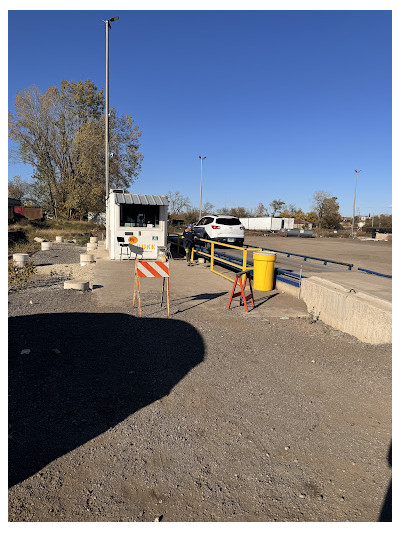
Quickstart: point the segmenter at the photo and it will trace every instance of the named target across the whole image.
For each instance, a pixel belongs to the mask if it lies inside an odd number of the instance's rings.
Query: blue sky
[[[102,20],[115,16],[121,17],[110,30],[110,103],[121,113],[131,114],[143,132],[141,150],[144,155],[143,170],[130,191],[138,193],[163,194],[176,190],[189,198],[196,207],[199,202],[200,168],[199,155],[206,156],[203,166],[203,200],[218,207],[239,205],[251,208],[278,198],[309,211],[315,190],[325,190],[338,197],[342,216],[352,216],[355,169],[361,169],[358,180],[356,207],[362,213],[391,213],[392,157],[391,11],[159,11],[108,10],[104,11],[8,11],[8,97],[11,110],[17,92],[34,84],[44,91],[65,79],[75,81],[92,79],[100,90],[105,84],[105,26]],[[9,178],[18,175],[29,180],[33,169],[20,164],[9,163]]]

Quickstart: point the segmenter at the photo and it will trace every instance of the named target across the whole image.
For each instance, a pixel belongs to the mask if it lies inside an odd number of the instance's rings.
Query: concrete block
[[[94,243],[90,242],[88,243],[87,244],[87,250],[93,250],[97,249],[97,243]]]
[[[72,289],[85,291],[89,290],[89,281],[77,280],[69,280],[64,282],[64,289]]]
[[[40,237],[35,237],[34,240],[36,242],[41,243],[45,241],[45,239]]]
[[[198,263],[200,264],[204,264],[205,262],[205,258],[203,257],[199,257],[198,259]]]
[[[17,254],[13,254],[13,261],[16,265],[18,267],[24,267],[25,265],[29,260],[29,254],[27,253],[15,253]]]
[[[41,244],[41,250],[50,250],[51,248],[51,242],[43,241]]]
[[[80,262],[81,266],[86,266],[84,265],[89,264],[95,262],[94,254],[80,254]]]
[[[364,342],[372,344],[383,344],[392,342],[392,306],[391,302],[360,292],[355,292],[351,289],[347,289],[340,285],[324,279],[313,276],[302,280],[301,297],[307,305],[307,310],[320,320],[336,329],[352,335]]]
[[[56,236],[55,239],[57,243],[63,243],[64,241],[64,237],[62,236]]]
[[[376,240],[387,241],[391,241],[392,239],[392,234],[384,234],[376,233],[375,241]]]
[[[91,238],[90,236],[90,243],[98,243],[98,237],[96,237],[92,236]]]

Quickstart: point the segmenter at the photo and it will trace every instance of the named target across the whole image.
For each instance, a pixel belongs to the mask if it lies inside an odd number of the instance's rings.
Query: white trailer
[[[294,225],[294,218],[263,217],[249,217],[245,218],[241,218],[240,221],[244,226],[246,230],[271,231],[279,231],[283,229],[292,229]]]
[[[137,257],[146,260],[153,260],[158,258],[159,248],[167,247],[168,200],[166,196],[152,195],[141,195],[126,193],[121,190],[111,190],[109,198],[110,234],[110,259],[133,258]],[[128,244],[128,246],[121,246],[121,244]]]

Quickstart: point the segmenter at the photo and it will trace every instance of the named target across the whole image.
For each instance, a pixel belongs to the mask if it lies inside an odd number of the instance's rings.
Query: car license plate
[[[233,242],[236,240],[233,238],[227,238],[227,242]]]

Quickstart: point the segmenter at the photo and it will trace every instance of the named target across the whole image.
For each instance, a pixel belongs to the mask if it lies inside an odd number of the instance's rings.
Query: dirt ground
[[[105,521],[168,522],[372,522],[389,519],[391,482],[391,345],[371,346],[309,319],[251,316],[238,307],[228,312],[222,304],[218,313],[215,299],[208,304],[184,306],[169,319],[152,311],[160,296],[154,293],[140,320],[132,306],[101,307],[94,291],[84,293],[63,290],[62,279],[54,278],[53,282],[32,284],[9,295],[9,521],[42,522],[101,522]],[[76,262],[76,251],[71,250],[71,264]],[[57,259],[67,265],[67,256]],[[188,290],[196,290],[195,281]]]

